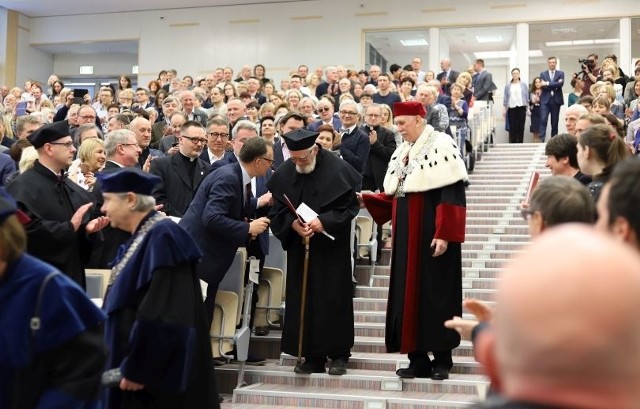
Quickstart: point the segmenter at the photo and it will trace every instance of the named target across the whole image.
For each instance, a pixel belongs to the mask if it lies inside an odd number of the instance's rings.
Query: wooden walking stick
[[[303,345],[304,323],[306,304],[307,283],[309,259],[310,237],[303,237],[303,243],[305,247],[305,251],[303,267],[303,275],[301,296],[300,315],[300,324],[299,333],[298,348],[297,365],[301,365],[302,349]]]

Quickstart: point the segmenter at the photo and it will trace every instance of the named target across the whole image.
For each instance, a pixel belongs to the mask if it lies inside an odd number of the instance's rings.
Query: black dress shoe
[[[294,368],[294,372],[298,374],[326,373],[325,363],[310,362],[306,361],[303,363],[298,365]]]
[[[449,378],[449,369],[444,368],[440,367],[434,367],[432,371],[431,378],[431,379],[436,380],[444,380]]]
[[[418,378],[428,378],[432,376],[431,368],[427,367],[414,367],[410,366],[406,368],[401,368],[396,371],[396,374],[401,378],[407,379]]]
[[[332,360],[328,371],[329,375],[345,375],[347,372],[347,365],[345,361],[341,359],[335,359],[333,360]]]
[[[269,327],[265,326],[261,327],[256,327],[254,330],[254,335],[259,336],[264,336],[269,335],[270,331]]]

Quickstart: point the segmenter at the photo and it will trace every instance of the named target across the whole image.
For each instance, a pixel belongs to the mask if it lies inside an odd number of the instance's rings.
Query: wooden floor
[[[380,264],[373,271],[367,266],[357,266],[359,283],[354,300],[355,320],[355,342],[347,376],[333,376],[326,374],[298,375],[293,372],[296,358],[279,353],[280,332],[273,330],[269,336],[251,338],[251,352],[269,358],[265,366],[246,366],[245,378],[246,386],[236,389],[238,366],[230,364],[217,368],[216,374],[220,390],[225,398],[222,408],[229,409],[277,408],[348,408],[361,409],[464,408],[485,396],[488,384],[479,365],[474,359],[470,342],[464,341],[454,352],[454,365],[449,381],[434,381],[430,379],[400,380],[394,371],[409,364],[406,355],[384,353],[384,327],[389,278],[389,255],[386,249]],[[470,186],[467,192],[467,228],[466,241],[463,245],[463,294],[465,298],[477,298],[493,304],[496,286],[503,265],[529,241],[527,226],[520,216],[519,205],[524,197],[531,172],[538,171],[544,177],[549,174],[545,167],[544,144],[524,144],[520,145],[496,145],[483,155],[470,177]]]

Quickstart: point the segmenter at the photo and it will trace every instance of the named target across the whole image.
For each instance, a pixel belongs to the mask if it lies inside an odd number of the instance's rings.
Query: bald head
[[[577,225],[565,225],[550,230],[541,236],[523,253],[511,262],[500,286],[495,324],[497,362],[504,393],[508,398],[547,402],[568,407],[583,407],[567,400],[581,394],[597,401],[599,394],[622,399],[621,403],[603,407],[632,407],[625,404],[626,400],[640,401],[640,392],[636,386],[640,383],[640,321],[634,318],[640,307],[640,258],[632,249],[593,229]],[[547,390],[546,396],[530,396],[543,390]]]

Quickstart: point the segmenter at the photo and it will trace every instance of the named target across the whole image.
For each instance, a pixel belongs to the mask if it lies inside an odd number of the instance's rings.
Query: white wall
[[[33,32],[32,27],[32,23],[34,20],[20,14],[19,18],[17,54],[16,86],[22,86],[27,79],[32,79],[46,84],[49,76],[54,72],[53,67],[53,56],[36,49],[30,46],[33,41],[31,36]]]
[[[53,70],[59,77],[80,77],[78,68],[82,65],[90,65],[94,66],[94,73],[91,77],[117,76],[123,74],[131,76],[132,66],[137,65],[138,59],[136,55],[124,54],[86,54],[82,55],[74,54],[60,54],[53,57]]]
[[[180,74],[203,75],[218,66],[229,65],[237,70],[243,64],[264,63],[267,67],[267,75],[277,80],[282,78],[292,69],[303,63],[313,67],[318,65],[339,64],[358,68],[364,65],[364,42],[363,29],[464,26],[483,24],[503,24],[524,21],[549,21],[549,10],[554,10],[553,19],[599,18],[640,15],[640,2],[636,0],[611,0],[589,3],[587,7],[576,7],[549,0],[521,3],[522,7],[503,7],[497,2],[469,2],[465,0],[451,0],[444,4],[437,4],[416,0],[406,0],[401,3],[382,0],[345,1],[333,0],[319,0],[309,2],[243,6],[216,7],[180,10],[121,13],[116,14],[37,18],[31,19],[30,43],[53,43],[85,41],[139,39],[139,62],[141,83],[154,78],[161,69],[175,67]]]

